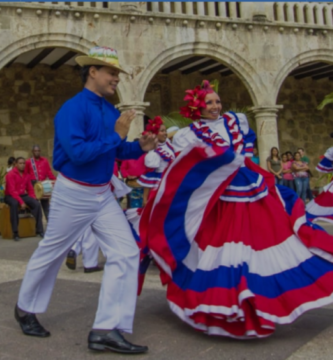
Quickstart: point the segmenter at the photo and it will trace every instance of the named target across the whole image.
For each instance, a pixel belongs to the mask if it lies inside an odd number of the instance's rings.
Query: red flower
[[[180,114],[184,116],[185,117],[190,118],[193,120],[197,120],[201,118],[201,109],[206,108],[205,98],[207,93],[198,86],[194,89],[185,91],[186,95],[184,98],[184,101],[188,101],[188,104],[180,109]]]
[[[160,116],[156,116],[153,120],[148,120],[148,124],[146,126],[145,130],[146,132],[150,132],[156,135],[158,134],[160,128],[163,123],[163,121]]]

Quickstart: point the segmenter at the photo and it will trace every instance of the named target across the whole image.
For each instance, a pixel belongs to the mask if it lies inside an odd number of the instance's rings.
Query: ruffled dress
[[[136,229],[140,236],[141,247],[149,249],[160,269],[162,282],[167,288],[167,299],[171,309],[176,315],[195,329],[211,335],[221,335],[241,339],[270,336],[274,331],[276,323],[287,324],[292,322],[304,312],[333,302],[333,237],[306,220],[304,204],[293,191],[286,187],[275,185],[274,176],[259,167],[249,159],[252,153],[255,134],[249,127],[245,115],[229,112],[214,121],[201,120],[177,132],[173,141],[175,151],[180,153],[165,171],[157,192],[144,209]]]
[[[313,222],[319,221],[323,221],[333,223],[333,180],[329,184],[324,187],[323,192],[314,199],[307,204],[306,209],[308,219]],[[326,151],[323,159],[317,164],[316,170],[323,173],[333,173],[333,146]]]

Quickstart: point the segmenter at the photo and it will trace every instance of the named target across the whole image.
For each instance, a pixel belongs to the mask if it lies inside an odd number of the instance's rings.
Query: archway
[[[193,88],[205,79],[211,81],[215,79],[219,80],[219,94],[221,98],[224,111],[231,110],[238,111],[242,111],[253,106],[253,100],[247,88],[238,75],[233,72],[227,65],[211,57],[203,55],[186,55],[177,58],[167,63],[161,68],[157,72],[151,79],[144,97],[144,102],[150,102],[150,106],[146,110],[146,114],[150,117],[158,115],[166,115],[172,112],[177,112],[184,103],[183,99],[185,94],[185,90]],[[254,120],[250,123],[254,127]]]
[[[250,95],[253,105],[255,106],[259,105],[258,99],[260,99],[262,93],[265,94],[267,90],[260,76],[250,64],[240,55],[223,46],[204,42],[198,42],[196,43],[186,43],[167,49],[156,56],[149,64],[139,78],[138,96],[142,102],[143,100],[149,84],[154,76],[169,63],[182,57],[188,57],[205,56],[227,66],[242,82]]]
[[[290,71],[280,85],[277,97],[277,104],[283,105],[283,109],[279,110],[278,124],[280,152],[290,151],[294,152],[300,147],[305,149],[310,160],[310,167],[315,176],[312,182],[312,187],[316,186],[318,175],[314,170],[319,158],[332,143],[332,139],[328,136],[333,130],[333,106],[329,105],[322,110],[316,108],[326,95],[333,92],[333,56],[325,56],[321,57],[315,54],[305,56],[300,56],[300,65],[296,65],[294,61],[284,67]],[[297,66],[291,67],[292,64]]]
[[[30,156],[31,145],[40,144],[43,156],[47,156],[52,163],[54,130],[53,123],[54,116],[63,103],[82,90],[83,85],[80,76],[80,68],[76,65],[75,57],[82,52],[74,48],[51,45],[50,41],[47,47],[35,47],[27,51],[19,53],[15,50],[9,51],[5,48],[5,52],[14,55],[5,65],[3,60],[10,58],[4,55],[0,62],[3,66],[0,72],[1,93],[0,108],[0,167],[5,166],[9,156]],[[115,104],[120,102],[116,94],[110,101]],[[31,46],[23,46],[24,50]]]

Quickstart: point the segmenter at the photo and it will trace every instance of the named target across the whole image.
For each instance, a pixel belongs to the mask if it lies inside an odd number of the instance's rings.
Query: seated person
[[[13,234],[15,242],[19,240],[18,231],[19,211],[20,209],[24,210],[28,205],[36,221],[36,233],[42,237],[44,236],[43,232],[42,215],[41,205],[35,198],[34,190],[31,183],[29,174],[25,172],[25,159],[19,156],[16,160],[15,166],[6,176],[5,203],[10,206],[10,217]]]

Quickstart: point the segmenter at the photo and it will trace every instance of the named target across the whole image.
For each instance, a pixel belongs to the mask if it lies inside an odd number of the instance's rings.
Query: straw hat
[[[167,134],[168,138],[170,138],[174,136],[179,129],[179,127],[177,126],[173,126],[167,129]]]
[[[96,46],[96,47],[91,48],[87,56],[85,55],[76,57],[75,60],[80,66],[93,65],[97,65],[111,67],[116,69],[123,73],[128,74],[119,64],[119,60],[118,55],[116,50],[108,47],[100,47]]]

